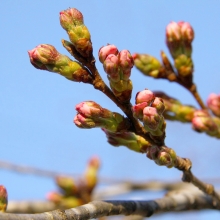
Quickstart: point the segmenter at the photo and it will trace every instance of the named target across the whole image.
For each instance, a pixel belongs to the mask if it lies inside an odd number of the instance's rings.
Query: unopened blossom
[[[204,132],[211,136],[216,136],[214,137],[220,138],[220,127],[216,121],[215,119],[208,115],[209,114],[205,111],[195,111],[194,116],[192,120],[192,128],[198,132]]]
[[[36,68],[43,70],[45,70],[58,73],[63,76],[70,80],[78,82],[90,83],[92,82],[92,78],[88,71],[82,66],[79,62],[73,61],[68,57],[59,53],[54,46],[47,44],[42,44],[29,51],[28,52],[30,59],[31,64]]]
[[[42,44],[40,45],[39,45],[33,49],[28,51],[28,52],[30,59],[31,64],[35,66],[36,68],[44,70],[48,68],[44,65],[53,64],[59,59],[60,55],[59,53],[54,46],[47,44]]]
[[[181,36],[180,25],[179,27],[178,23],[172,21],[172,22],[169,23],[166,28],[166,38],[168,42],[179,41],[181,40]]]
[[[148,103],[147,102],[143,102],[138,104],[137,104],[133,106],[132,107],[133,116],[136,118],[137,118],[142,121],[143,121],[143,109],[148,106]]]
[[[207,104],[209,108],[213,113],[215,115],[219,117],[220,117],[220,95],[219,95],[212,93],[211,93],[208,98],[207,100]]]
[[[177,23],[179,24],[178,25],[180,28],[181,36],[182,40],[186,41],[190,43],[193,41],[194,37],[194,31],[191,25],[189,24],[191,23],[181,21]]]
[[[175,166],[176,160],[176,156],[177,158],[175,151],[173,149],[163,146],[160,150],[158,154],[156,159],[155,160],[156,163],[161,166],[165,166],[169,168],[173,168],[171,167]]]
[[[135,103],[137,104],[145,102],[149,105],[151,104],[155,97],[154,93],[151,91],[147,89],[144,90],[137,93],[135,99]]]
[[[70,8],[61,12],[60,13],[60,21],[61,25],[67,32],[69,36],[70,41],[72,42],[76,50],[84,57],[91,57],[93,49],[92,46],[90,33],[88,29],[84,24],[83,17],[81,12],[74,8]]]
[[[72,26],[81,25],[82,25],[84,21],[83,22],[83,17],[82,13],[75,8],[69,8],[69,9],[61,11],[60,14],[60,23],[63,28],[67,30],[69,30]]]
[[[134,65],[134,61],[133,58],[128,50],[124,50],[120,51],[120,52],[118,56],[119,56],[119,64],[124,76],[123,78],[124,80],[128,80],[130,76],[131,70],[132,69]]]
[[[76,105],[75,109],[80,113],[84,115],[86,117],[90,117],[90,118],[94,117],[98,117],[102,116],[103,112],[104,112],[101,106],[95,102],[93,101],[85,101],[87,102],[82,102]],[[107,112],[108,114],[108,111],[104,111]]]
[[[115,55],[119,55],[117,54],[119,53],[117,47],[114,45],[109,44],[106,46],[104,46],[100,48],[98,54],[100,62],[103,63],[107,57],[107,56],[111,54]]]
[[[120,114],[116,112],[112,112],[107,109],[103,108],[99,105],[96,103],[92,101],[87,101],[76,105],[76,109],[78,112],[74,119],[74,121],[75,125],[81,128],[89,128],[100,127],[114,132],[119,130],[121,129],[125,129],[128,125],[127,119],[126,119]]]
[[[175,22],[171,22],[171,23],[167,25],[166,32],[166,42],[172,56],[175,60],[179,55],[183,54],[187,56],[187,57],[191,57],[192,51],[192,45],[191,45],[194,38],[194,33],[193,29],[189,23],[181,21],[177,23]]]
[[[163,116],[159,115],[156,109],[157,108],[149,107],[150,106],[143,108],[143,117],[144,127],[148,130],[156,131],[161,123],[162,119],[163,121]]]
[[[155,97],[155,98],[152,103],[151,106],[152,107],[156,108],[156,109],[158,113],[159,114],[163,114],[164,110],[165,112],[165,107],[163,99],[158,97]]]
[[[118,74],[119,68],[119,63],[118,56],[114,55],[115,54],[111,54],[109,55],[108,55],[104,61],[103,65],[104,67],[105,72],[110,75],[116,73],[114,74]],[[120,77],[119,74],[118,77]]]
[[[160,166],[168,166],[166,167],[170,168],[174,166],[175,166],[177,157],[175,151],[172,149],[165,146],[160,147],[154,146],[147,148],[147,157],[152,160],[154,160],[154,162]]]

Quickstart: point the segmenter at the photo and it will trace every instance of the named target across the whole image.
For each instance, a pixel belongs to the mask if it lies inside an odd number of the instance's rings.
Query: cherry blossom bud
[[[219,117],[220,117],[220,95],[214,94],[215,93],[211,93],[208,98],[207,103],[207,104],[209,108],[213,113],[215,115]]]
[[[5,212],[7,208],[8,200],[8,196],[6,188],[2,185],[0,185],[0,212]]]
[[[220,127],[214,118],[210,117],[207,112],[203,111],[195,111],[194,116],[192,120],[192,128],[198,132],[204,132],[211,136],[216,136],[214,137],[220,138]]]
[[[91,57],[92,55],[93,47],[92,49],[91,37],[90,33],[88,29],[84,24],[83,20],[83,16],[80,11],[74,8],[71,8],[60,12],[60,21],[61,25],[67,32],[69,36],[70,40],[73,44],[78,52],[84,57]]]
[[[175,60],[179,55],[183,54],[187,56],[187,57],[191,57],[192,51],[192,46],[191,44],[194,38],[194,32],[190,24],[182,21],[177,23],[176,22],[172,22],[169,24],[168,25],[166,29],[166,42],[172,56]]]
[[[156,108],[151,107],[147,106],[149,107],[145,107],[143,111],[143,117],[144,127],[148,130],[156,131],[158,128],[163,117],[160,115],[158,113],[156,109]]]
[[[133,116],[138,119],[142,121],[143,121],[143,109],[148,106],[148,103],[147,102],[143,102],[138,104],[137,104],[132,107]]]
[[[36,68],[45,70],[46,69],[45,65],[49,64],[53,64],[58,60],[60,55],[54,46],[47,44],[43,44],[39,45],[35,48],[29,51],[28,52],[30,59],[31,64],[35,66]]]
[[[161,69],[161,65],[160,61],[155,58],[155,57],[145,54],[133,54],[134,61],[134,65],[145,75],[150,76],[155,78],[159,77],[159,74]]]
[[[31,64],[36,68],[43,70],[46,70],[51,72],[55,72],[60,74],[66,78],[73,81],[79,82],[90,83],[92,82],[92,78],[88,71],[79,63],[75,61],[73,61],[68,57],[59,53],[52,45],[44,44],[38,46],[32,50],[28,51],[28,52],[30,59]]]
[[[82,128],[88,129],[98,127],[102,124],[99,122],[95,122],[93,119],[85,117],[85,116],[79,113],[80,114],[77,114],[74,118],[74,122],[77,127]]]
[[[194,31],[191,25],[189,24],[191,23],[181,21],[179,22],[178,23],[179,28],[180,26],[181,38],[185,41],[187,41],[191,43],[193,41],[194,37]]]
[[[133,68],[134,62],[133,58],[128,50],[122,50],[121,52],[120,50],[119,57],[119,64],[123,73],[124,73],[128,76],[125,79],[125,80],[129,78],[130,76],[131,69]]]
[[[168,148],[164,146],[164,147],[161,148],[159,152],[155,161],[158,165],[163,166],[167,166],[169,168],[173,168],[171,167],[175,166],[176,158],[176,154],[174,150],[170,148]]]
[[[167,41],[171,42],[175,41],[179,41],[181,40],[181,36],[180,25],[179,27],[178,23],[172,21],[172,22],[169,23],[166,28],[166,35]]]
[[[162,98],[155,97],[154,101],[152,102],[151,107],[157,108],[156,109],[158,113],[159,114],[163,114],[164,110],[165,110],[165,106]]]
[[[104,69],[107,74],[109,74],[109,75],[118,73],[119,69],[119,63],[118,56],[114,55],[115,54],[111,54],[107,56],[103,64],[104,65]]]
[[[116,131],[126,129],[129,124],[127,120],[123,116],[118,113],[109,111],[108,109],[103,108],[99,105],[96,103],[91,101],[87,101],[79,104],[75,107],[78,112],[74,119],[74,122],[78,127],[83,128],[89,128],[100,127],[114,132]]]
[[[85,101],[87,102],[82,102],[76,105],[75,109],[80,113],[84,115],[86,117],[91,117],[89,118],[96,117],[100,117],[100,116],[102,113],[102,107],[95,102],[91,101]]]
[[[153,92],[147,89],[144,90],[139,92],[136,94],[135,102],[136,101],[135,103],[138,104],[144,102],[146,102],[149,106],[155,98],[155,96]]]
[[[116,147],[121,146],[125,146],[131,150],[141,153],[142,153],[146,152],[147,148],[151,146],[151,144],[142,137],[131,132],[111,132],[105,129],[102,129],[105,133],[108,139],[108,142],[112,145]]]
[[[77,25],[82,25],[83,23],[83,16],[81,12],[74,8],[70,8],[66,10],[60,12],[60,23],[62,27],[66,30],[70,29],[72,26]]]
[[[112,54],[114,55],[118,55],[119,52],[118,51],[117,47],[114,45],[109,44],[109,45],[101,47],[99,50],[98,57],[99,55],[99,59],[101,63],[105,63],[104,62],[108,55]]]

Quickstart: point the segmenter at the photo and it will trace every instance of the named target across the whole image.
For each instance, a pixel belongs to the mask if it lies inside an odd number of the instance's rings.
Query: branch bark
[[[216,207],[213,203],[213,199],[209,196],[204,194],[199,190],[197,188],[193,187],[194,188],[168,192],[163,198],[154,200],[144,201],[94,201],[88,204],[74,208],[66,210],[58,210],[36,214],[20,214],[0,213],[0,219],[3,220],[54,220],[83,220],[102,217],[104,216],[121,215],[138,215],[148,217],[154,214],[164,213],[169,212],[180,212],[192,210],[216,209]]]

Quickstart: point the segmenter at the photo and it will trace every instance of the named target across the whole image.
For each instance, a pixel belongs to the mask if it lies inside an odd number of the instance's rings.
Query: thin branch
[[[180,170],[183,171],[183,175],[182,179],[184,182],[188,182],[191,183],[205,193],[211,196],[212,196],[214,202],[213,205],[214,205],[219,208],[220,208],[220,197],[218,193],[215,190],[213,185],[205,183],[200,180],[196,177],[195,177],[191,171],[192,164],[190,160],[189,159],[177,157],[176,165],[175,167]]]
[[[46,170],[28,166],[15,164],[10,162],[2,161],[0,161],[0,169],[5,169],[16,172],[27,174],[31,174],[41,176],[52,178],[56,178],[58,176],[68,176],[72,177],[75,176],[79,176],[79,174],[75,174],[61,173],[53,171]]]
[[[58,210],[37,214],[18,214],[0,213],[0,219],[3,220],[43,220],[70,220],[72,219],[83,220],[102,217],[104,216],[123,215],[139,215],[148,217],[154,214],[164,213],[169,212],[179,212],[193,210],[216,209],[216,205],[214,207],[212,198],[202,193],[197,188],[193,187],[191,190],[187,190],[173,191],[169,193],[164,197],[160,199],[145,201],[94,201],[88,204],[74,208],[66,210]]]

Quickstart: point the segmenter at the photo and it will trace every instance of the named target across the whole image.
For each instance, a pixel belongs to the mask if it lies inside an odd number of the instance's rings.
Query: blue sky
[[[195,30],[195,39],[193,43],[193,58],[195,66],[194,78],[204,102],[211,92],[219,93],[219,83],[220,19],[219,15],[220,3],[216,1],[192,1],[188,0],[182,1],[151,1],[147,0],[131,1],[104,1],[86,0],[76,1],[72,0],[52,1],[15,1],[9,0],[0,2],[1,11],[0,60],[0,105],[1,159],[17,163],[60,172],[82,173],[89,157],[93,155],[99,155],[102,161],[101,176],[121,178],[136,180],[148,180],[157,179],[170,181],[181,179],[181,173],[176,170],[157,166],[144,155],[133,153],[123,147],[115,148],[107,144],[105,136],[100,129],[86,130],[81,130],[74,125],[72,121],[76,113],[73,107],[81,101],[92,100],[113,111],[120,111],[115,105],[102,94],[89,85],[71,82],[56,74],[34,69],[29,62],[27,51],[42,43],[53,44],[59,52],[68,55],[61,43],[61,39],[69,39],[59,23],[59,12],[70,7],[75,7],[83,13],[85,22],[91,33],[95,58],[100,47],[109,43],[116,45],[119,50],[127,49],[132,52],[147,53],[159,58],[160,51],[163,50],[168,54],[165,42],[165,27],[171,21],[189,21]],[[192,131],[190,125],[176,122],[168,123],[166,145],[174,148],[179,156],[191,158],[193,165],[193,171],[198,177],[207,178],[218,177],[219,157],[219,140]],[[56,188],[51,179],[19,174],[0,170],[1,184],[5,185],[9,192],[9,199],[44,199],[47,192]],[[132,101],[134,103],[135,94],[146,87],[152,90],[163,90],[168,94],[177,98],[183,103],[198,106],[187,90],[163,80],[157,80],[145,77],[134,68],[131,78],[134,86]],[[196,219],[217,218],[217,211],[181,215],[180,219],[185,219],[190,216]],[[107,82],[102,66],[97,61],[97,66],[103,78]],[[166,219],[175,219],[176,215],[167,215]],[[149,199],[148,194],[144,193],[141,198]],[[163,219],[159,216],[151,219]]]

